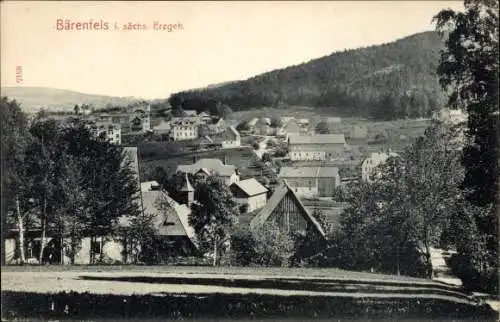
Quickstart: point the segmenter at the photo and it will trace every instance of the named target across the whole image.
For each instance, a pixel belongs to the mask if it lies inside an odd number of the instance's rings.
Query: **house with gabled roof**
[[[142,191],[142,201],[145,214],[153,215],[153,224],[157,232],[156,239],[161,241],[155,245],[156,251],[164,260],[170,257],[185,256],[195,255],[198,248],[194,230],[189,223],[189,217],[191,210],[187,204],[181,204],[172,199],[167,192],[160,190]]]
[[[251,212],[255,210],[259,209],[265,206],[267,201],[267,197],[268,189],[261,184],[254,178],[249,178],[251,179],[242,180],[234,183],[229,187],[233,195],[235,202],[240,205],[241,208],[245,208],[243,212]]]
[[[307,209],[300,200],[293,188],[289,186],[285,179],[276,189],[265,205],[255,216],[250,222],[250,230],[258,229],[263,226],[268,222],[274,222],[279,227],[281,231],[294,235],[299,234],[304,235],[308,232],[313,233],[320,242],[316,245],[318,249],[309,249],[310,254],[315,254],[323,247],[326,240],[325,233],[321,225]]]
[[[224,163],[219,159],[211,159],[207,158],[205,159],[201,159],[193,164],[187,165],[178,165],[177,172],[180,172],[194,174],[219,175],[223,179],[225,183],[229,186],[233,183],[239,181],[239,176],[234,165],[228,165]]]
[[[226,131],[222,134],[221,145],[223,149],[230,148],[240,147],[241,145],[241,138],[240,134],[236,129],[235,127],[231,126],[226,129]]]

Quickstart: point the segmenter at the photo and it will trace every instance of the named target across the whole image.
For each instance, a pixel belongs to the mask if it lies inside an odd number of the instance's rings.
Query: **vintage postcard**
[[[422,321],[426,320],[493,321],[499,320],[498,237],[499,142],[498,137],[498,0],[430,1],[13,1],[1,1],[1,59],[2,321],[63,320],[92,321],[108,320],[283,321]]]

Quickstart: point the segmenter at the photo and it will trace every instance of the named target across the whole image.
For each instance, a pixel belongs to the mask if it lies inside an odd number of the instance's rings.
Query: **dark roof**
[[[192,173],[192,174],[197,173],[201,169],[208,169],[217,173],[221,176],[225,177],[230,176],[236,172],[236,169],[234,165],[224,165],[222,161],[218,159],[199,159],[196,163],[189,165],[178,165],[177,172]]]
[[[191,211],[187,205],[177,203],[176,201],[169,197],[165,191],[158,190],[152,191],[142,192],[142,200],[145,214],[149,214],[154,215],[154,225],[158,230],[159,235],[164,236],[185,236],[189,238],[194,242],[195,238],[195,233],[193,228],[189,224],[188,218]]]
[[[320,233],[324,238],[325,234],[321,226],[318,222],[309,212],[285,180],[282,185],[278,186],[275,190],[273,194],[267,203],[253,219],[250,223],[250,227],[253,229],[263,225],[279,204],[288,193],[295,200],[305,219],[314,226],[319,233]]]

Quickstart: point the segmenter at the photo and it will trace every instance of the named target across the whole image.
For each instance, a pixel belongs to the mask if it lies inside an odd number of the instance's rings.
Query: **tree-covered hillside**
[[[246,80],[229,83],[220,87],[194,90],[172,94],[169,100],[172,106],[190,109],[203,110],[217,102],[226,104],[233,110],[242,110],[265,106],[285,107],[296,105],[302,105],[331,108],[333,113],[346,116],[364,116],[385,119],[428,116],[445,102],[443,93],[439,86],[436,71],[443,42],[436,32],[424,32],[401,39],[391,43],[339,52],[298,65],[262,74]]]

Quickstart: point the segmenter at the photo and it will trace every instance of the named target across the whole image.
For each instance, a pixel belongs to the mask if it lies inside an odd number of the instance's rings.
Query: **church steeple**
[[[181,194],[183,195],[185,204],[188,206],[190,206],[194,200],[194,192],[195,190],[189,181],[188,175],[186,172],[185,177],[185,181],[183,186],[180,190]]]

